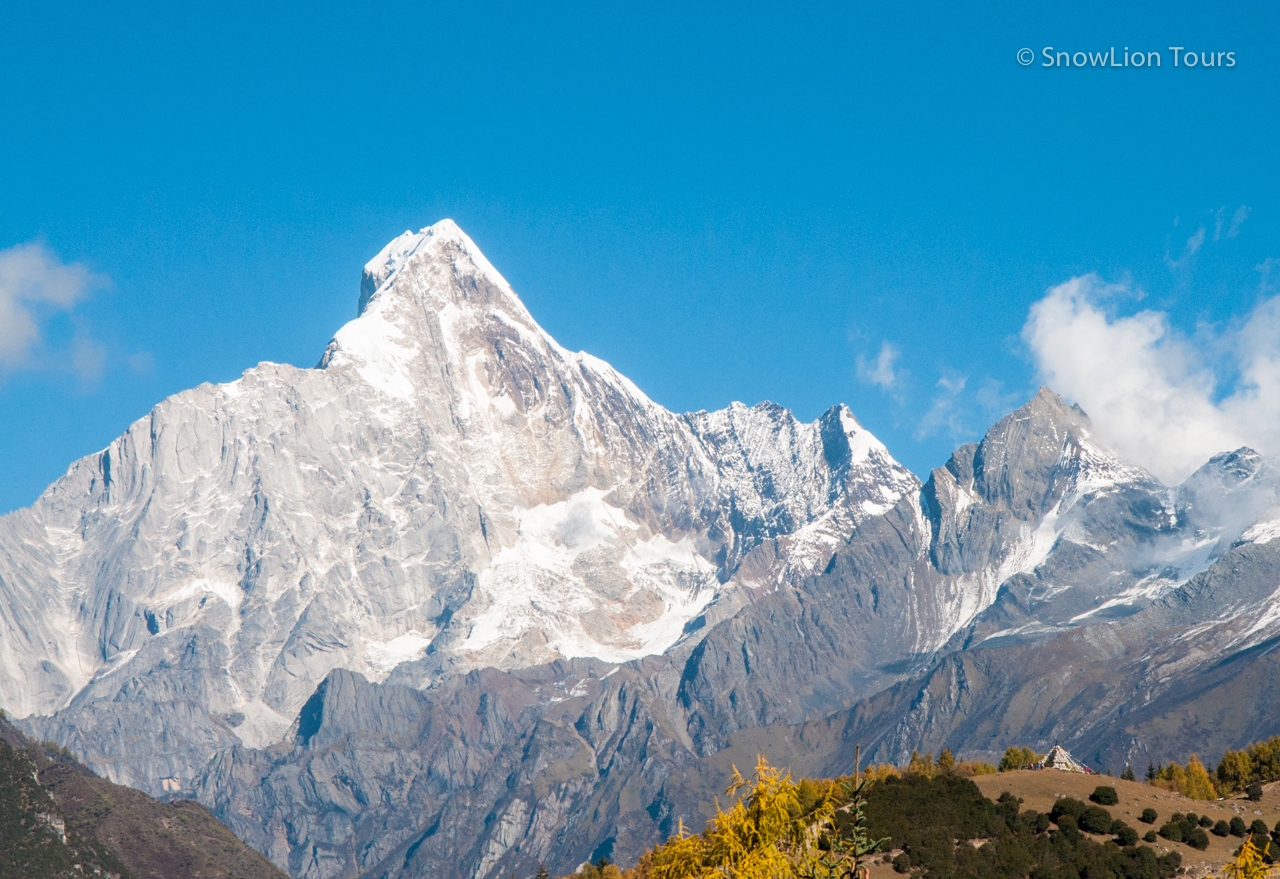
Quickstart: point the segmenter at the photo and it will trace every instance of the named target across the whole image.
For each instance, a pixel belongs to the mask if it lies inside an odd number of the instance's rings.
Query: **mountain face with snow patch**
[[[1221,455],[1176,489],[1117,459],[1092,434],[1087,416],[1046,389],[920,483],[841,405],[807,425],[772,403],[679,415],[664,410],[602,360],[563,349],[540,328],[504,279],[450,220],[394,240],[364,268],[358,317],[337,332],[313,370],[263,363],[228,385],[205,385],[165,400],[104,451],[75,463],[31,508],[0,518],[0,704],[33,734],[67,744],[94,769],[157,795],[197,796],[245,839],[298,877],[494,876],[547,863],[565,872],[590,855],[633,856],[683,821],[696,824],[728,752],[771,741],[799,767],[838,765],[853,734],[887,757],[935,741],[977,750],[992,742],[971,730],[980,713],[1014,709],[1017,677],[1034,668],[1049,682],[1082,645],[1192,629],[1220,607],[1239,651],[1254,651],[1280,630],[1266,565],[1228,576],[1242,553],[1264,556],[1280,531],[1275,470],[1249,449]],[[1122,748],[1124,722],[1079,700],[1059,720],[1095,730],[1099,749]],[[976,661],[1000,684],[969,698],[955,675]],[[1157,665],[1199,675],[1203,668],[1175,646]],[[1266,713],[1228,727],[1246,739]],[[1048,645],[1059,651],[1052,669],[1034,660]],[[1060,715],[1036,714],[1045,735]]]

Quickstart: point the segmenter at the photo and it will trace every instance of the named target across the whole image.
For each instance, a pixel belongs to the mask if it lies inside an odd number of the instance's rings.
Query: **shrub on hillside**
[[[1093,802],[1103,806],[1110,806],[1118,804],[1118,796],[1114,787],[1101,785],[1100,784],[1088,798]]]
[[[1249,831],[1252,835],[1266,837],[1269,835],[1269,830],[1265,822],[1261,819],[1255,819],[1250,826]]]
[[[1154,824],[1158,817],[1157,811],[1149,807],[1144,809],[1138,819],[1144,823],[1149,824]]]
[[[1263,792],[1261,783],[1255,782],[1248,785],[1246,789],[1247,798],[1251,801],[1256,802],[1261,800]]]
[[[1121,822],[1120,827],[1113,831],[1116,836],[1116,840],[1119,845],[1125,847],[1136,845],[1139,837],[1137,831],[1130,826]]]
[[[1229,823],[1229,830],[1231,835],[1242,838],[1247,834],[1247,828],[1243,821],[1239,816],[1234,816]]]
[[[1070,797],[1063,797],[1056,800],[1051,809],[1050,816],[1055,823],[1061,823],[1059,819],[1063,816],[1069,816],[1078,821],[1088,808],[1084,802]]]
[[[1112,817],[1108,811],[1098,806],[1089,806],[1078,820],[1079,828],[1086,832],[1098,834],[1111,833]]]
[[[1075,818],[1070,815],[1064,814],[1059,817],[1057,821],[1059,834],[1069,841],[1073,846],[1080,841],[1081,835],[1078,824]]]
[[[1213,826],[1211,831],[1215,836],[1224,837],[1230,835],[1230,825],[1224,820],[1218,820]]]
[[[1159,828],[1159,835],[1172,842],[1183,842],[1197,849],[1204,850],[1209,842],[1207,833],[1199,826],[1199,816],[1194,813],[1183,814],[1174,812],[1169,821]]]
[[[1264,863],[1270,865],[1275,863],[1277,858],[1280,857],[1280,852],[1276,852],[1273,848],[1269,848],[1269,844],[1270,840],[1264,836],[1250,836],[1249,839],[1258,850],[1263,853],[1263,857]]]
[[[1206,815],[1200,817],[1199,822],[1199,826],[1205,828],[1210,828],[1215,824],[1212,818]]]
[[[1150,843],[1155,843],[1158,838],[1156,831],[1152,830],[1148,830],[1142,837],[1145,842]]]

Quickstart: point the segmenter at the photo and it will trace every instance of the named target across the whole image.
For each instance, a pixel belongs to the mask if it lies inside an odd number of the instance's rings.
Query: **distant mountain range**
[[[679,415],[661,408],[604,361],[559,347],[460,228],[448,220],[393,240],[364,270],[358,317],[340,329],[313,370],[264,362],[230,384],[201,386],[166,399],[102,452],[78,461],[29,508],[0,518],[0,703],[29,734],[63,743],[100,774],[164,798],[193,797],[296,878],[531,875],[540,862],[564,872],[591,856],[633,857],[684,821],[699,827],[732,762],[762,751],[811,775],[847,771],[857,742],[876,759],[901,759],[915,748],[989,757],[1010,744],[1063,744],[1101,767],[1217,752],[1280,731],[1275,651],[1280,630],[1280,473],[1252,450],[1224,451],[1177,488],[1116,457],[1093,435],[1087,415],[1045,388],[920,483],[841,405],[807,425],[772,403]]]

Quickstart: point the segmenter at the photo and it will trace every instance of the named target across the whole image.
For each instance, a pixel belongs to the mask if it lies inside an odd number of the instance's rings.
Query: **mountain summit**
[[[741,559],[762,542],[835,518],[848,525],[890,506],[919,483],[841,406],[808,426],[772,405],[679,417],[655,404],[605,362],[561,347],[537,325],[505,280],[451,220],[393,240],[364,270],[358,317],[338,330],[315,370],[263,363],[227,385],[204,385],[166,400],[101,453],[79,461],[31,507],[0,520],[0,606],[4,607],[0,700],[16,716],[57,713],[102,755],[99,766],[117,779],[156,790],[183,789],[211,752],[238,742],[262,747],[279,739],[331,668],[347,668],[380,682],[393,672],[421,687],[476,667],[519,668],[577,656],[620,662],[670,649],[693,619],[740,586],[733,578]],[[116,718],[116,698],[158,700],[149,722],[154,746],[134,755]],[[190,692],[191,704],[177,704],[163,694]]]

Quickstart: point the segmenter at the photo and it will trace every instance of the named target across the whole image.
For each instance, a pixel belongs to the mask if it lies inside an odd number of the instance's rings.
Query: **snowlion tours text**
[[[1051,46],[1042,48],[1038,56],[1031,48],[1022,48],[1017,53],[1017,61],[1023,66],[1030,66],[1038,62],[1040,67],[1051,68],[1107,67],[1112,68],[1164,68],[1166,64],[1170,68],[1234,68],[1237,63],[1234,51],[1201,51],[1180,46],[1174,46],[1158,51],[1131,50],[1129,46],[1119,49],[1112,47],[1100,52],[1058,50]]]

